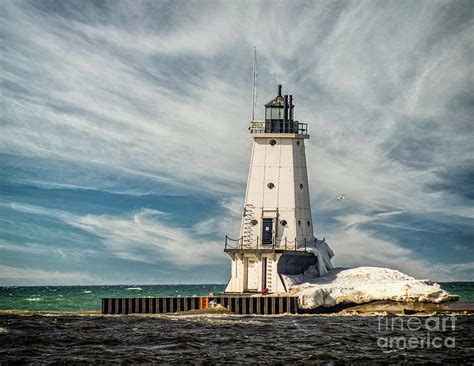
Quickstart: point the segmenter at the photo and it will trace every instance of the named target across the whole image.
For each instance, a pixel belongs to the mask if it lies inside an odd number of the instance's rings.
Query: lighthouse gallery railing
[[[296,121],[286,121],[288,122],[277,120],[268,120],[264,121],[251,121],[249,129],[251,133],[285,133],[304,134],[308,134],[307,123],[303,123]]]
[[[299,251],[297,250],[306,251],[307,247],[313,244],[318,244],[318,239],[314,237],[314,240],[308,240],[305,238],[298,241],[296,237],[293,241],[288,241],[286,236],[283,243],[276,244],[273,240],[273,244],[262,244],[258,236],[257,236],[256,240],[255,245],[244,243],[244,238],[242,237],[238,239],[233,239],[226,235],[225,240],[225,250],[232,250],[255,249],[290,250]]]

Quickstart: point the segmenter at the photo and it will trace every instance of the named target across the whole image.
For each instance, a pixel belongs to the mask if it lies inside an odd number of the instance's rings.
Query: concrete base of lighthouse
[[[286,274],[291,275],[300,274],[307,270],[310,266],[317,264],[317,257],[312,253],[299,250],[257,249],[226,249],[225,251],[230,258],[232,263],[231,276],[225,290],[226,293],[255,293],[262,292],[265,288],[271,293],[284,293],[288,292],[281,275]]]

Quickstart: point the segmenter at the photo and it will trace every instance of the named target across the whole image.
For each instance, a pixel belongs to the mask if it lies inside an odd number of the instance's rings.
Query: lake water
[[[265,363],[291,364],[296,363],[324,364],[357,363],[411,363],[415,362],[459,364],[470,363],[474,358],[472,335],[474,331],[474,316],[449,317],[445,316],[432,318],[420,317],[332,316],[296,315],[270,316],[244,316],[223,314],[138,316],[104,316],[78,315],[64,316],[53,313],[47,316],[0,315],[0,363],[92,363],[103,362],[140,363],[240,363],[244,364]],[[101,297],[121,297],[200,296],[224,291],[224,285],[209,285],[103,286],[21,287],[0,287],[0,309],[67,311],[81,311],[100,310]],[[473,283],[443,283],[445,289],[461,296],[461,301],[474,301]],[[439,329],[426,326],[427,319],[447,320],[450,327]],[[395,318],[397,326],[386,326]],[[412,329],[406,328],[409,321]]]
[[[474,360],[472,337],[474,333],[474,318],[467,316],[456,318],[454,329],[450,318],[446,329],[427,330],[425,323],[428,318],[419,317],[397,317],[395,327],[386,326],[385,320],[395,319],[387,317],[342,316],[249,316],[227,315],[163,315],[151,317],[137,316],[22,316],[2,315],[0,319],[0,363],[107,363],[111,362],[130,363],[175,363],[179,364],[228,363],[248,364],[265,363],[290,364],[299,363],[326,364],[419,363],[466,364]],[[413,330],[405,328],[409,320]]]
[[[0,310],[38,310],[61,311],[86,311],[101,310],[101,297],[149,297],[180,296],[205,296],[211,293],[219,293],[224,291],[225,286],[220,284],[205,284],[201,285],[138,285],[108,286],[67,286],[23,287],[0,287]],[[461,297],[460,301],[474,301],[474,282],[453,282],[441,284],[444,289]]]

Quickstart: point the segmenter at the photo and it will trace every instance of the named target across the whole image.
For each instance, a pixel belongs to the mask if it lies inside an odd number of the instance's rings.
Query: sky
[[[307,123],[311,137],[306,146],[314,230],[317,238],[325,238],[335,252],[334,265],[345,267],[372,265],[393,268],[419,278],[446,281],[474,280],[474,252],[473,65],[474,3],[470,1],[136,1],[17,1],[0,1],[1,68],[0,131],[0,285],[227,283],[231,263],[224,253],[224,236],[238,237],[252,142],[247,129],[251,118],[253,47],[257,47],[257,118],[263,117],[263,104],[274,97],[279,83],[283,84],[283,92],[294,96],[296,120]],[[335,199],[344,193],[346,200]]]

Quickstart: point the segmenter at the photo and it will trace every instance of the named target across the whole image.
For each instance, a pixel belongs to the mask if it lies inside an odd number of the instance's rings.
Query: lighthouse
[[[313,229],[305,149],[305,140],[309,139],[307,124],[294,120],[294,101],[292,95],[282,95],[282,86],[278,85],[277,97],[265,104],[265,120],[251,120],[249,129],[253,144],[240,234],[239,238],[226,237],[225,251],[231,260],[231,277],[226,287],[226,293],[255,293],[260,292],[283,293],[288,291],[283,275],[310,273],[314,275],[324,274],[331,266],[330,259],[333,254],[324,240],[316,239]]]

